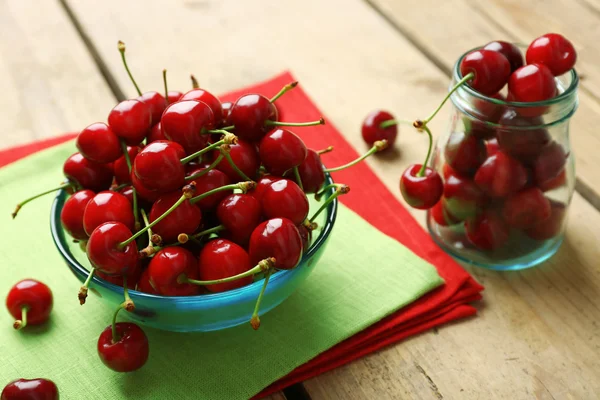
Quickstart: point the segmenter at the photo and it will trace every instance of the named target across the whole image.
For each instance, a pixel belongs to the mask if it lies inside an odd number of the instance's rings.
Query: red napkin
[[[365,162],[346,170],[334,173],[334,180],[349,185],[352,189],[350,193],[340,197],[341,202],[381,231],[409,248],[416,254],[436,267],[445,284],[410,305],[383,319],[370,327],[324,352],[268,387],[255,398],[260,398],[328,371],[408,337],[448,322],[476,314],[476,309],[468,304],[481,298],[483,287],[435,244],[430,237],[377,177]],[[319,149],[334,145],[335,151],[322,156],[326,165],[335,166],[344,164],[356,158],[358,154],[324,115],[328,125],[309,128],[291,128],[304,140],[309,148]],[[302,89],[301,85],[277,100],[277,106],[281,111],[282,120],[299,122],[319,119],[322,114]],[[73,139],[74,133],[59,137],[0,151],[0,167],[40,150]],[[251,92],[272,96],[280,90],[282,86],[296,80],[288,71],[265,82],[221,96],[221,101],[235,101],[241,94]],[[358,125],[355,134],[360,134]]]

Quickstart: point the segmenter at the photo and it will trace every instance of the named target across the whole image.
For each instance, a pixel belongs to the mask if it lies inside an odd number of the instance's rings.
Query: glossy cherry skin
[[[128,289],[134,290],[138,283],[139,278],[141,274],[141,268],[137,267],[126,274],[128,275],[108,275],[104,273],[99,271],[95,273],[97,277],[120,287],[124,287],[124,278],[127,277],[127,285]]]
[[[162,130],[162,125],[160,121],[154,125],[153,126],[150,132],[147,137],[147,144],[160,140],[168,140],[168,139],[164,134]]]
[[[168,97],[168,102],[169,104],[174,103],[180,100],[183,95],[183,93],[179,91],[173,91],[169,90],[167,95]]]
[[[159,295],[170,296],[190,296],[199,294],[200,290],[199,286],[187,283],[179,283],[178,280],[182,274],[191,279],[198,279],[198,261],[190,251],[184,248],[177,246],[162,249],[154,255],[148,267],[150,284]]]
[[[304,161],[299,165],[298,170],[305,193],[309,194],[318,192],[325,182],[325,176],[324,167],[320,155],[315,150],[309,149],[307,151],[307,155]],[[294,174],[288,174],[291,178]]]
[[[386,128],[380,128],[381,123],[390,120],[394,120],[394,116],[389,112],[382,110],[374,110],[367,115],[362,124],[361,130],[362,138],[369,146],[373,146],[374,142],[386,139],[388,142],[388,148],[392,147],[395,142],[398,133],[398,129],[397,125],[393,125]]]
[[[227,124],[235,126],[235,134],[240,138],[246,141],[259,141],[271,128],[265,125],[267,120],[277,121],[278,115],[277,110],[270,100],[263,95],[255,94],[247,94],[240,97],[232,106],[228,117]]]
[[[524,102],[537,102],[547,100],[555,96],[557,91],[556,84],[551,71],[545,66],[541,64],[528,64],[516,70],[511,76],[508,83],[509,92],[513,101]]]
[[[443,187],[444,199],[444,205],[446,210],[453,220],[461,221],[475,216],[484,208],[487,203],[488,199],[473,180],[455,175],[450,175],[446,180]]]
[[[221,104],[222,112],[222,121],[221,125],[224,126],[226,126],[228,117],[229,117],[230,111],[233,104],[232,102],[224,102]]]
[[[473,89],[485,95],[492,95],[500,91],[507,82],[511,73],[511,67],[507,58],[502,54],[496,51],[488,50],[475,50],[465,56],[460,63],[460,72],[463,77],[472,72],[476,75],[468,83]]]
[[[214,189],[231,184],[231,181],[227,175],[221,171],[216,169],[211,169],[206,173],[193,181],[196,185],[195,196],[198,196]],[[228,195],[228,191],[220,191],[200,200],[195,203],[203,212],[214,210],[221,201]],[[187,173],[189,176],[206,170],[206,168],[196,168]]]
[[[28,307],[27,316],[27,325],[40,325],[47,321],[52,310],[53,306],[53,296],[49,287],[43,283],[32,279],[24,279],[15,284],[8,293],[6,300],[6,305],[11,316],[16,320],[22,320],[22,307]]]
[[[121,155],[113,164],[113,172],[116,180],[118,184],[131,183],[131,178],[128,166],[124,155]],[[137,155],[142,149],[138,146],[128,146],[127,151],[131,163],[133,164]]]
[[[79,240],[87,240],[88,236],[84,229],[83,218],[85,209],[88,203],[96,194],[90,190],[82,190],[73,194],[64,204],[62,209],[60,218],[62,226],[72,238]]]
[[[524,65],[523,57],[519,48],[515,45],[511,43],[503,41],[492,41],[484,46],[482,50],[489,50],[498,52],[506,57],[509,62],[511,71],[512,72]]]
[[[184,185],[185,181],[185,169],[180,159],[185,157],[185,151],[179,144],[169,141],[156,141],[146,146],[136,157],[133,166],[133,170],[136,176],[146,188],[164,193],[176,190]]]
[[[536,185],[543,187],[556,178],[564,171],[567,159],[567,155],[563,147],[555,141],[553,141],[542,149],[540,154],[533,163],[532,167],[533,171],[533,174]]]
[[[443,198],[432,207],[430,211],[433,218],[436,223],[442,226],[449,226],[457,224],[460,221],[453,217],[447,210],[444,204],[445,202],[444,198]]]
[[[122,154],[119,138],[117,137],[109,126],[103,123],[98,122],[88,126],[81,131],[77,137],[76,142],[76,146],[81,154],[86,158],[94,162],[101,163],[108,163],[117,160]]]
[[[265,191],[272,183],[281,179],[282,178],[271,175],[264,175],[258,180],[254,189],[249,193],[254,197],[260,202]]]
[[[176,241],[179,234],[184,233],[191,234],[197,230],[202,220],[202,213],[199,207],[186,200],[161,221],[153,227],[153,232],[161,236],[163,242],[168,243]],[[175,191],[162,196],[153,204],[148,217],[151,223],[157,219],[180,199],[182,195],[180,191]]]
[[[215,239],[207,243],[201,250],[198,263],[199,279],[204,281],[221,279],[243,273],[251,269],[253,265],[251,264],[249,255],[242,247],[235,243],[224,239]],[[225,283],[205,286],[211,292],[224,292],[248,285],[253,282],[253,276],[248,277]]]
[[[162,193],[158,191],[148,189],[142,184],[135,174],[132,169],[131,177],[132,185],[136,190],[138,197],[146,201],[151,203],[155,201],[160,197]]]
[[[96,192],[108,189],[112,182],[113,176],[112,167],[108,164],[103,164],[95,163],[84,158],[82,154],[78,153],[74,153],[63,163],[63,173],[68,179],[75,182],[83,188],[92,190]]]
[[[307,149],[302,139],[290,131],[285,129],[277,128],[270,131],[261,139],[259,147],[259,155],[263,164],[271,174],[281,176],[287,171],[298,166],[306,159],[307,153]]]
[[[535,128],[544,124],[541,118],[531,118],[523,116],[512,110],[508,110],[500,120],[501,127],[496,130],[499,147],[509,155],[527,164],[533,162],[538,156],[546,145],[550,143],[551,137],[548,131],[544,127]]]
[[[302,239],[298,230],[291,220],[284,218],[274,218],[263,222],[257,226],[250,237],[249,250],[251,264],[255,265],[262,260],[272,257],[276,258],[275,268],[280,269],[291,269],[299,264],[302,254],[303,246]]]
[[[261,209],[261,203],[253,196],[249,194],[231,194],[222,200],[217,207],[217,216],[221,224],[225,226],[227,230],[227,236],[234,242],[243,246],[247,245],[251,234],[261,221],[262,214]]]
[[[147,337],[143,330],[136,324],[127,322],[120,322],[115,325],[118,341],[113,343],[112,336],[112,326],[110,325],[101,333],[97,345],[98,354],[102,362],[109,368],[117,372],[130,372],[140,369],[146,362],[149,355],[149,346]]]
[[[161,121],[161,125],[164,136],[182,146],[189,155],[202,149],[206,146],[208,139],[208,135],[202,134],[202,130],[209,130],[215,128],[215,120],[214,115],[211,109],[206,103],[193,100],[183,100],[169,105],[164,112]]]
[[[182,96],[179,101],[190,100],[194,100],[203,102],[209,106],[213,113],[215,124],[219,124],[223,118],[223,112],[221,103],[219,99],[211,93],[201,88],[197,88],[189,91]]]
[[[498,140],[495,138],[489,140],[485,142],[487,156],[490,157],[497,153],[499,151],[499,147]]]
[[[132,236],[132,233],[127,226],[119,222],[106,222],[95,229],[92,233],[87,243],[86,252],[91,264],[100,271],[110,275],[120,275],[127,274],[129,270],[136,268],[138,260],[138,249],[135,241],[131,242],[122,249],[118,249],[118,245]]]
[[[499,215],[492,211],[488,211],[481,214],[475,218],[465,221],[465,232],[468,239],[474,246],[482,250],[489,251],[497,249],[503,246],[509,239],[510,230],[508,226]]]
[[[562,231],[566,218],[566,207],[564,203],[554,201],[550,201],[551,212],[549,218],[535,224],[524,230],[525,234],[530,237],[537,240],[547,240],[558,236]]]
[[[447,164],[460,174],[469,177],[473,176],[477,170],[485,160],[487,155],[484,141],[473,135],[469,135],[463,132],[452,132],[445,147],[444,153]]]
[[[503,209],[503,216],[505,221],[511,226],[516,228],[525,229],[544,221],[550,217],[551,211],[550,203],[541,190],[537,188],[529,188],[513,195],[508,198],[505,203]]]
[[[518,161],[509,156],[503,152],[500,151],[492,156],[488,157],[475,174],[474,181],[485,194],[491,197],[505,197],[524,188],[527,183],[527,172],[524,166]]]
[[[260,161],[257,150],[254,144],[239,139],[236,144],[230,145],[230,155],[235,165],[251,179],[255,178],[260,165]],[[225,173],[229,177],[232,182],[239,182],[244,180],[231,166],[227,160],[225,158],[215,167],[219,170]]]
[[[104,223],[113,221],[123,223],[129,230],[134,231],[134,217],[131,203],[123,194],[112,191],[104,191],[97,194],[90,200],[85,209],[83,217],[83,225],[87,235],[91,235],[95,228]]]
[[[559,76],[565,73],[574,67],[577,57],[573,44],[563,36],[555,33],[548,33],[534,40],[529,46],[526,52],[526,59],[528,64],[542,64],[548,67],[554,76]]]
[[[137,283],[136,290],[137,290],[144,293],[158,295],[158,292],[151,286],[149,278],[150,278],[149,271],[147,267],[142,273]]]
[[[40,378],[35,379],[19,379],[11,382],[5,386],[0,396],[0,400],[59,400],[59,393],[56,384],[50,380]]]
[[[296,225],[302,224],[308,215],[309,209],[309,203],[306,195],[296,183],[288,179],[281,179],[270,184],[264,191],[262,195],[261,204],[264,215],[268,218],[285,218],[290,220]]]
[[[440,199],[443,193],[443,183],[439,174],[435,171],[428,167],[425,167],[424,176],[417,176],[422,166],[419,164],[413,164],[406,169],[402,175],[400,181],[400,190],[404,199],[411,207],[419,209],[428,209],[434,206]]]
[[[154,125],[159,122],[164,111],[167,105],[166,101],[163,95],[155,91],[149,91],[151,92],[146,92],[137,98],[139,100],[146,104],[149,107],[151,115],[152,125]]]
[[[151,108],[143,102],[138,100],[131,99],[122,101],[113,108],[109,114],[108,119],[108,124],[116,135],[124,140],[129,146],[136,146],[143,140],[149,131],[152,125],[152,115]]]

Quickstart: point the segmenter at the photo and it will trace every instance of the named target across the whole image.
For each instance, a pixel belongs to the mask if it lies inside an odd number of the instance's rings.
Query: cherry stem
[[[248,191],[253,189],[256,185],[253,181],[247,181],[245,182],[241,182],[234,184],[225,185],[208,191],[190,199],[190,203],[193,204],[213,194],[223,191],[239,189],[244,193],[247,193]]]
[[[433,139],[432,134],[430,130],[427,126],[428,125],[423,125],[421,128],[427,132],[429,139],[429,145],[425,161],[421,167],[417,174],[418,177],[423,177],[425,173],[430,156],[433,144]]]
[[[222,231],[226,229],[224,225],[218,225],[218,226],[204,230],[195,234],[190,236],[191,239],[196,239],[206,235],[208,235]]]
[[[363,155],[356,159],[344,165],[337,167],[333,168],[325,169],[325,172],[336,172],[353,166],[357,164],[373,154],[379,151],[381,151],[388,147],[388,143],[386,139],[374,142],[373,147]]]
[[[194,89],[198,89],[200,88],[199,84],[197,80],[193,74],[191,74],[190,77],[192,84],[192,88]]]
[[[147,226],[149,225],[149,221],[146,213],[144,209],[141,209],[140,211],[144,222],[146,227]],[[151,227],[148,231],[149,245],[153,243],[152,241],[153,237],[153,233]]]
[[[228,149],[226,150],[225,151],[222,147],[221,150],[221,154],[225,157],[227,161],[230,165],[236,172],[241,178],[247,181],[252,181],[244,172],[240,170],[231,157],[231,156]]]
[[[164,87],[165,95],[165,100],[167,105],[169,105],[168,89],[167,80],[167,70],[165,69],[163,69],[162,74]]]
[[[342,184],[337,184],[340,186],[337,186],[335,192],[330,195],[327,199],[321,206],[313,215],[309,220],[310,223],[313,223],[317,216],[336,198],[340,195],[348,193],[350,191],[350,187],[346,185]]]
[[[134,221],[134,225],[136,230],[140,228],[140,224],[139,220],[137,192],[134,186],[132,184],[133,209]],[[121,140],[121,147],[128,169],[130,175],[132,170],[132,165],[127,148],[127,146],[124,140]]]
[[[117,186],[112,187],[110,190],[117,192],[126,187],[130,185],[129,183],[124,183]]]
[[[216,129],[209,130],[203,129],[201,133],[202,134],[231,134],[232,133],[226,130],[227,128],[231,129],[235,126],[228,126],[228,127]]]
[[[304,191],[302,182],[300,174],[297,166],[296,166],[292,168],[298,185],[302,191]]]
[[[332,188],[338,188],[344,185],[336,183],[331,183],[333,184],[329,184],[323,187],[319,192],[315,193],[315,200],[319,202],[322,197],[322,196],[326,194],[326,192]]]
[[[29,306],[24,305],[21,309],[21,319],[19,320],[14,321],[13,326],[14,329],[19,330],[25,328],[27,325],[27,314],[29,310]]]
[[[334,150],[334,146],[328,146],[327,148],[317,151],[317,154],[321,155],[324,154],[331,152]]]
[[[270,99],[270,102],[273,103],[278,99],[284,94],[294,88],[298,85],[298,81],[294,81],[282,87],[282,88],[275,96]]]
[[[92,267],[88,274],[88,275],[84,283],[80,288],[78,295],[78,297],[80,304],[81,305],[85,304],[88,292],[88,289],[92,279],[95,273],[96,269]]]
[[[387,120],[380,123],[379,127],[382,129],[401,124],[409,125],[413,125],[413,121],[394,119],[390,119],[392,120]]]
[[[280,126],[303,127],[321,125],[325,125],[325,121],[321,116],[320,120],[316,121],[306,122],[301,123],[295,122],[287,122],[275,121],[267,119],[265,122],[266,127],[267,126]]]
[[[269,271],[273,267],[275,263],[275,258],[268,258],[263,260],[262,260],[254,267],[242,273],[232,276],[215,280],[202,281],[198,280],[188,279],[185,275],[181,275],[178,279],[178,283],[187,283],[204,286],[225,283],[238,280],[247,277],[252,276],[261,272]]]
[[[261,290],[257,299],[253,313],[250,322],[253,329],[256,330],[260,327],[260,319],[258,315],[262,299],[270,278],[273,269],[269,269],[265,274],[265,278]]]
[[[27,199],[18,204],[17,205],[13,213],[11,214],[13,219],[16,218],[17,215],[21,208],[28,203],[38,198],[50,193],[60,190],[72,187],[74,187],[74,183],[68,182],[57,187],[38,194]]]
[[[186,157],[181,159],[180,162],[185,165],[186,164],[192,161],[202,155],[220,146],[225,143],[225,140],[221,140],[219,141],[214,143],[206,147],[201,150]]]
[[[186,181],[192,181],[206,174],[211,170],[215,168],[221,161],[224,157],[223,154],[219,154],[219,155],[211,165],[203,170],[195,174],[193,174],[185,178]]]
[[[127,284],[127,278],[126,274],[123,278],[124,297],[124,301],[121,306],[126,310],[126,311],[131,312],[135,310],[135,305],[133,301],[131,299],[129,294],[129,290]]]
[[[430,116],[423,120],[423,124],[425,125],[433,119],[437,113],[438,113],[445,103],[458,88],[468,81],[474,78],[475,76],[474,72],[470,72],[454,85],[454,86],[447,94],[441,103],[430,115]]]
[[[118,342],[120,338],[118,336],[116,328],[116,322],[117,316],[121,309],[123,309],[123,305],[119,305],[113,316],[112,321],[112,343],[114,344]]]
[[[228,126],[220,128],[220,130],[231,130],[235,128],[235,126],[233,125],[229,125],[231,126]],[[211,132],[212,134],[212,131],[208,131]]]
[[[122,61],[127,73],[128,73],[129,77],[135,88],[139,96],[143,95],[133,76],[128,66],[126,59],[125,52],[126,48],[124,43],[123,42],[119,40],[118,43],[118,49],[121,54]]]

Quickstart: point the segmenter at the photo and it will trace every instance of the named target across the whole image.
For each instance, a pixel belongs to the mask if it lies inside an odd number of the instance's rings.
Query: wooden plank
[[[358,150],[364,148],[358,131],[365,113],[376,107],[389,108],[406,117],[424,116],[437,104],[447,89],[448,77],[403,36],[399,35],[362,1],[321,2],[317,0],[268,2],[198,1],[109,1],[98,4],[81,0],[68,0],[70,5],[117,81],[129,96],[134,93],[121,67],[115,44],[119,38],[128,44],[131,65],[143,89],[160,88],[160,70],[165,67],[169,68],[172,88],[188,87],[187,74],[193,71],[207,88],[220,92],[266,78],[289,67],[328,117]],[[479,317],[417,337],[305,383],[310,395],[316,399],[413,398],[506,398],[557,397],[592,398],[600,394],[597,379],[600,367],[595,356],[600,340],[595,322],[600,314],[593,300],[600,287],[597,241],[600,236],[600,214],[577,194],[574,198],[566,241],[558,255],[543,266],[534,270],[505,274],[477,269],[470,270],[487,288]],[[369,163],[399,199],[398,179],[403,167],[424,155],[426,138],[404,128],[399,139],[400,154],[370,159]],[[439,132],[446,122],[442,116],[433,123],[434,131]],[[157,27],[175,27],[157,34]],[[140,8],[144,10],[143,21],[138,18]],[[413,212],[422,221],[422,212]],[[415,7],[425,14],[428,9]]]

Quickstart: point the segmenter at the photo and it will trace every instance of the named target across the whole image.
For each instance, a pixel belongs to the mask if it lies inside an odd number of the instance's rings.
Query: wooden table
[[[600,213],[600,173],[598,152],[600,137],[596,131],[600,123],[600,43],[600,1],[454,0],[449,1],[427,0],[248,1],[232,0],[109,0],[98,2],[79,0],[0,0],[0,73],[2,85],[0,131],[4,147],[80,129],[94,121],[103,121],[116,101],[135,94],[122,67],[115,43],[120,39],[127,43],[130,64],[142,89],[161,89],[161,69],[169,69],[170,88],[189,88],[188,74],[195,73],[203,86],[219,93],[270,77],[289,68],[327,116],[359,150],[364,148],[358,129],[366,112],[382,106],[407,119],[425,116],[439,101],[447,89],[450,67],[463,51],[494,39],[528,42],[543,33],[556,30],[570,37],[579,52],[578,70],[581,74],[580,107],[572,122],[572,141],[577,162],[577,192],[573,198],[565,242],[556,256],[539,268],[519,272],[502,273],[466,267],[486,288],[477,317],[425,333],[304,383],[304,387],[278,394],[271,399],[310,397],[314,399],[530,399],[600,399],[600,263]],[[396,196],[399,175],[406,165],[421,158],[427,144],[423,137],[403,128],[398,144],[401,156],[367,160]],[[445,128],[448,106],[433,123],[434,133]],[[422,222],[423,212],[413,213]]]

